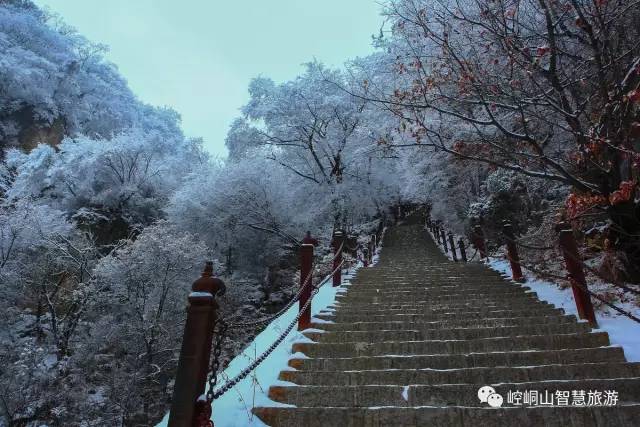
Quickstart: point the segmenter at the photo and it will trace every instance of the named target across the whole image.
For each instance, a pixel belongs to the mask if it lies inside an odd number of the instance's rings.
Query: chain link
[[[340,269],[344,263],[343,260],[332,272],[332,273],[319,284],[317,286],[313,286],[313,290],[309,298],[293,320],[288,326],[269,347],[248,366],[232,379],[227,381],[223,387],[214,392],[210,381],[210,388],[207,393],[207,398],[210,394],[213,400],[217,399],[223,395],[245,378],[265,360],[277,347],[291,331],[297,323],[300,318],[309,307],[314,296],[319,292],[320,288],[330,280],[334,273]]]
[[[312,278],[314,267],[313,265],[303,284],[299,288],[298,292],[294,296],[281,310],[274,314],[258,320],[246,322],[231,322],[228,324],[229,328],[235,328],[256,327],[264,325],[276,319],[286,312],[294,303],[298,301],[302,293]],[[340,246],[333,257],[332,262],[336,260],[338,256],[343,252],[344,242]]]
[[[212,359],[210,365],[209,379],[208,382],[209,386],[206,395],[207,402],[212,402],[214,398],[212,390],[213,391],[217,384],[217,376],[220,366],[220,361],[223,344],[228,328],[227,324],[222,317],[218,313],[218,317],[214,326],[214,338]],[[216,334],[215,327],[218,326],[218,330]]]
[[[605,283],[610,284],[623,290],[636,295],[640,295],[640,291],[636,290],[625,285],[620,283],[614,282],[609,281],[609,279],[603,277],[600,272],[593,268],[589,266],[579,257],[575,257],[570,253],[566,253],[570,258],[576,262],[580,263],[586,270],[605,282]]]
[[[576,262],[580,263],[584,269],[590,272],[600,279],[606,283],[623,290],[636,295],[640,295],[640,291],[636,290],[625,285],[620,283],[610,281],[610,279],[604,278],[598,271],[591,267],[586,264],[580,257],[576,257],[571,253],[567,252],[566,255]],[[520,243],[516,240],[512,240],[507,237],[507,240],[514,241],[517,245],[528,249],[539,250],[552,250],[557,248],[553,246],[547,247],[536,247],[525,245]],[[519,263],[535,273],[537,272],[536,269],[519,262]],[[560,276],[555,276],[548,273],[543,273],[550,277],[554,277],[558,278]],[[564,280],[566,280],[566,277],[560,277]]]
[[[562,280],[568,280],[571,284],[576,286],[580,289],[609,307],[621,314],[625,316],[638,323],[640,323],[640,319],[629,312],[604,299],[603,297],[585,287],[570,276],[562,276],[549,273],[541,271],[516,261],[516,262],[534,273],[551,278]],[[506,256],[507,260],[512,261],[508,254]]]
[[[245,322],[232,322],[227,325],[231,328],[252,327],[260,326],[270,322],[276,319],[286,312],[296,301],[298,301],[304,290],[305,290],[311,279],[313,274],[313,265],[305,280],[294,297],[280,310],[276,313],[267,317],[253,321]]]
[[[629,312],[604,299],[597,294],[585,287],[574,279],[568,276],[568,280],[574,285],[575,285],[583,291],[590,295],[619,313],[623,315],[640,324],[640,319]]]

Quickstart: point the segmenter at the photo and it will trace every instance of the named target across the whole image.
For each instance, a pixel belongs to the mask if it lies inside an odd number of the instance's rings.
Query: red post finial
[[[205,267],[202,274],[202,277],[212,277],[213,275],[213,263],[212,261],[208,261],[205,263]]]
[[[226,287],[224,283],[221,279],[214,277],[213,272],[213,261],[206,261],[205,266],[200,278],[195,281],[192,286],[192,292],[207,292],[214,296],[218,295],[222,295],[226,292]]]

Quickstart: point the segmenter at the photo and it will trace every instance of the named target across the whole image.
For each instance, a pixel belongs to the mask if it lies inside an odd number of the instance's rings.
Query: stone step
[[[507,309],[498,306],[490,307],[459,308],[435,307],[426,306],[409,308],[393,308],[367,309],[365,305],[354,309],[348,307],[325,310],[318,314],[326,315],[330,314],[341,315],[343,314],[365,316],[394,316],[399,314],[414,315],[424,314],[425,315],[449,315],[453,314],[464,317],[469,316],[500,317],[520,317],[524,316],[531,317],[538,315],[564,315],[564,310],[548,306],[541,306],[534,305],[521,308],[515,310],[510,307]]]
[[[418,287],[408,290],[407,289],[395,291],[373,290],[362,291],[350,290],[348,292],[338,293],[337,296],[341,298],[346,297],[351,298],[356,297],[360,298],[369,297],[384,297],[390,299],[407,296],[414,297],[416,296],[429,298],[463,294],[469,295],[475,297],[502,296],[515,296],[525,294],[529,289],[518,288],[514,287],[505,286],[499,290],[472,288],[460,288],[448,287],[439,289],[435,288]]]
[[[462,300],[438,303],[434,305],[430,301],[424,300],[424,301],[416,299],[417,301],[400,303],[387,302],[377,303],[361,303],[357,304],[335,303],[327,308],[332,309],[342,308],[350,310],[355,310],[368,309],[372,310],[395,309],[428,308],[431,310],[440,310],[444,311],[457,310],[468,311],[472,310],[493,309],[514,309],[546,307],[555,308],[552,304],[535,300],[513,301],[509,303],[507,308],[503,302],[491,302],[480,305]]]
[[[350,280],[351,285],[353,289],[385,288],[390,290],[396,288],[433,287],[460,287],[480,289],[503,288],[509,287],[518,288],[524,285],[512,282],[503,278],[498,278],[487,280],[485,279],[481,280],[475,275],[471,277],[450,278],[446,277],[439,278],[430,276],[412,278],[392,279],[382,277],[370,278],[362,278],[356,277]]]
[[[534,382],[512,382],[493,384],[455,384],[433,385],[367,385],[345,386],[271,386],[269,392],[269,398],[277,402],[305,407],[314,406],[337,407],[405,406],[458,406],[481,407],[487,405],[479,401],[477,393],[480,386],[491,385],[504,399],[503,406],[515,406],[507,400],[508,392],[536,391],[549,402],[555,391],[594,390],[604,393],[605,390],[617,392],[619,403],[631,403],[640,401],[640,378],[597,379],[573,380],[559,381],[555,380]]]
[[[618,363],[625,362],[623,349],[619,347],[597,347],[593,348],[550,350],[526,351],[513,351],[465,354],[439,355],[390,355],[370,357],[327,358],[301,359],[294,358],[289,361],[289,366],[295,369],[309,371],[383,370],[390,369],[419,369],[423,368],[440,369],[454,369],[484,367],[532,366],[554,364],[562,364],[568,361],[575,363],[602,363],[607,362]]]
[[[402,341],[371,343],[362,342],[354,343],[293,343],[293,351],[303,353],[309,357],[346,357],[392,355],[408,355],[465,354],[479,352],[542,350],[553,350],[577,348],[584,348],[608,346],[609,342],[608,334],[603,332],[583,334],[564,334],[487,338],[468,340],[460,340]]]
[[[313,427],[339,426],[358,427],[414,427],[419,426],[440,427],[461,426],[504,427],[521,426],[572,427],[599,426],[637,427],[640,417],[640,403],[626,406],[606,407],[534,407],[488,408],[448,407],[439,408],[431,407],[409,408],[404,406],[394,407],[389,405],[373,408],[346,408],[332,407],[328,408],[308,407],[295,408],[291,407],[276,407],[272,408],[258,407],[252,410],[262,421],[271,426],[298,427],[298,426]]]
[[[371,285],[353,284],[348,287],[348,293],[351,295],[367,295],[377,293],[386,295],[400,293],[423,292],[442,292],[454,290],[455,291],[470,291],[490,293],[493,292],[500,293],[504,292],[529,291],[532,289],[527,286],[519,286],[502,283],[490,286],[464,285],[452,285],[448,284],[444,285],[437,284],[433,285],[418,284],[411,286],[405,284],[397,286],[395,285],[391,286],[383,285]]]
[[[387,229],[377,266],[362,269],[339,291],[333,306],[315,316],[311,329],[304,332],[309,341],[293,345],[292,351],[302,355],[289,360],[290,369],[280,373],[279,379],[290,384],[271,387],[268,394],[272,400],[297,407],[255,408],[254,413],[271,426],[335,426],[358,427],[387,426],[443,426],[548,425],[559,426],[610,425],[620,426],[637,425],[640,418],[640,363],[627,363],[622,348],[609,346],[608,335],[589,326],[550,304],[541,302],[529,287],[512,282],[507,276],[489,269],[482,263],[457,263],[447,260],[424,231],[418,218],[410,218],[407,224]],[[537,391],[543,398],[545,391],[553,393],[557,390],[568,392],[579,390],[616,391],[619,399],[616,407],[565,407],[560,405],[548,407],[512,407],[511,392]],[[478,388],[490,384],[504,397],[503,408],[491,408],[477,398]]]
[[[352,277],[356,280],[365,280],[376,281],[381,280],[398,282],[407,281],[419,281],[423,280],[438,281],[448,281],[457,282],[461,280],[471,280],[475,279],[477,284],[488,283],[503,283],[508,280],[508,276],[493,272],[484,267],[480,270],[459,270],[459,265],[454,265],[452,268],[437,270],[433,267],[425,266],[405,266],[394,271],[387,267],[378,269],[373,268],[361,269]],[[484,280],[477,280],[481,278]]]
[[[494,337],[509,337],[533,335],[577,333],[588,333],[591,329],[587,323],[576,323],[567,325],[557,325],[553,324],[526,326],[514,326],[491,328],[423,329],[418,328],[397,330],[349,331],[306,332],[303,334],[315,342],[328,343],[366,342],[371,343],[390,341],[466,340]]]
[[[386,317],[377,321],[372,320],[370,316],[362,321],[343,321],[339,323],[319,323],[323,320],[319,316],[325,319],[332,319],[325,314],[314,316],[317,320],[310,326],[316,329],[322,329],[330,331],[339,330],[364,331],[365,330],[396,330],[417,328],[424,329],[458,328],[481,327],[491,327],[525,325],[534,324],[538,325],[549,324],[572,324],[577,322],[576,316],[560,316],[554,315],[550,316],[518,317],[489,318],[467,319],[455,318],[447,320],[412,320],[411,318],[403,320],[391,320]]]
[[[507,305],[509,302],[538,300],[535,293],[503,294],[480,294],[458,293],[456,294],[447,294],[431,296],[425,294],[424,298],[432,305],[442,302],[454,300],[465,300],[465,302],[472,302],[478,305],[491,302],[501,302]],[[392,303],[411,302],[416,300],[416,296],[406,295],[397,295],[392,297],[378,296],[372,296],[362,297],[358,296],[350,297],[347,295],[336,295],[336,302],[345,303],[377,303],[388,302]]]
[[[401,281],[402,280],[443,279],[460,279],[483,278],[496,281],[503,280],[508,276],[488,269],[484,266],[479,266],[476,268],[465,268],[459,264],[448,264],[442,267],[423,265],[410,264],[397,268],[391,268],[387,266],[366,268],[358,270],[355,277],[359,279],[368,279],[375,280],[380,279]]]
[[[640,363],[608,363],[557,364],[534,366],[487,367],[476,368],[440,369],[423,368],[419,369],[405,369],[338,371],[282,371],[278,379],[300,385],[364,385],[453,384],[486,384],[508,382],[522,382],[543,381],[561,378],[568,380],[585,379],[597,379],[635,377],[640,377]]]
[[[329,321],[340,322],[385,322],[401,321],[406,322],[420,322],[437,321],[444,322],[448,320],[453,321],[459,321],[462,316],[460,313],[437,313],[433,314],[425,313],[414,314],[408,313],[386,314],[378,314],[374,315],[368,314],[352,314],[348,311],[341,310],[334,313],[320,313],[315,316],[318,319]],[[492,315],[491,319],[504,318],[527,317],[533,322],[537,322],[537,317],[552,317],[555,315],[544,312],[533,310],[521,310],[516,313],[508,311],[497,311]],[[480,312],[468,313],[464,315],[464,319],[468,320],[475,319],[486,319],[487,317],[484,313]],[[562,314],[556,314],[555,317],[561,318]]]

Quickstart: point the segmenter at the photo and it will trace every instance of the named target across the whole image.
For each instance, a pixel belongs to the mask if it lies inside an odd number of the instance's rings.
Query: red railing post
[[[221,280],[213,277],[213,266],[212,262],[207,262],[201,277],[194,282],[191,293],[188,298],[187,315],[178,365],[168,425],[170,427],[192,427],[196,422],[199,414],[196,410],[196,405],[199,397],[205,393],[205,386],[208,373],[211,348],[216,317],[217,304],[215,300],[215,295],[222,295],[225,290],[225,285]],[[206,409],[207,414],[211,412],[210,402],[199,402],[201,409]]]
[[[472,236],[474,245],[479,252],[481,260],[487,258],[487,253],[484,235],[483,231],[480,225],[476,225],[473,230],[473,234]]]
[[[446,234],[444,226],[442,226],[440,230],[442,243],[443,247],[445,253],[448,253],[448,248]]]
[[[466,263],[467,261],[466,251],[464,242],[462,238],[460,238],[458,242],[458,244],[462,261]]]
[[[526,280],[522,273],[518,251],[512,226],[510,223],[506,222],[503,225],[503,233],[506,239],[507,253],[512,272],[512,277],[514,281],[523,282]]]
[[[299,300],[299,310],[301,311],[311,296],[312,286],[312,268],[314,248],[314,244],[302,244],[300,250],[300,286],[302,289]],[[311,304],[306,308],[302,313],[298,321],[298,330],[303,330],[309,328],[311,321]]]
[[[342,262],[344,249],[345,237],[341,231],[335,231],[333,238],[333,245],[334,253],[333,268],[335,271],[333,275],[333,286],[341,286],[341,272],[342,268],[338,266],[340,266]]]
[[[454,240],[453,235],[451,231],[449,231],[448,234],[449,245],[451,249],[451,252],[453,260],[456,262],[458,261],[456,252]]]
[[[576,242],[573,233],[571,225],[565,222],[561,222],[556,225],[556,230],[558,233],[560,246],[562,250],[572,289],[577,310],[580,318],[588,321],[592,326],[597,327],[597,323],[593,307],[590,296],[586,290],[588,288]]]

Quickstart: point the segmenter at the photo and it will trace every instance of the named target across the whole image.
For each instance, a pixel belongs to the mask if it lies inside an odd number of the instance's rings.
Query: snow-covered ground
[[[640,324],[616,312],[608,307],[604,306],[596,310],[596,316],[599,327],[597,331],[606,331],[609,335],[611,344],[615,346],[622,346],[628,361],[633,362],[640,362]],[[527,280],[525,284],[535,292],[540,299],[564,310],[566,314],[578,316],[576,307],[571,288],[562,288],[556,283],[538,278],[536,274],[522,266],[523,273]],[[490,257],[486,262],[489,267],[503,274],[508,278],[512,278],[511,268],[506,258]],[[617,306],[633,314],[640,318],[640,309],[631,302],[614,302]],[[605,290],[609,285],[602,283],[590,284],[590,288],[596,292]],[[451,252],[444,254],[452,260]],[[455,236],[456,243],[460,236]],[[435,239],[432,233],[427,230],[430,235]],[[442,247],[438,244],[439,248],[442,252]],[[511,281],[517,285],[521,284]]]
[[[596,314],[599,330],[608,332],[612,345],[622,346],[628,361],[633,362],[640,362],[640,324],[608,308],[596,310]],[[535,274],[523,267],[523,273],[527,279],[525,285],[532,289],[540,299],[548,302],[559,308],[563,308],[566,314],[578,315],[571,288],[562,289],[555,283],[536,278]],[[512,278],[509,262],[505,259],[489,257],[488,266]],[[638,316],[640,310],[631,303],[624,303],[616,302],[617,306]]]
[[[266,426],[259,419],[252,414],[251,409],[258,406],[287,406],[268,399],[268,390],[271,385],[292,384],[278,380],[279,373],[284,370],[293,369],[288,366],[288,360],[292,358],[305,358],[301,353],[292,354],[292,345],[297,342],[307,342],[311,341],[295,328],[287,337],[252,374],[240,382],[232,389],[213,403],[213,420],[216,427],[251,427]],[[219,376],[218,384],[223,385],[227,378],[232,378],[254,360],[273,343],[280,334],[293,320],[299,311],[297,303],[262,331],[246,349],[232,360],[228,366]],[[334,303],[336,294],[345,291],[358,268],[363,266],[359,263],[347,271],[343,270],[343,284],[338,287],[332,287],[330,279],[322,286],[312,301],[312,317],[323,311],[327,311],[329,306]],[[157,426],[167,427],[168,413]],[[378,256],[374,255],[373,264],[377,262]],[[316,322],[323,322],[318,319],[312,318]]]

